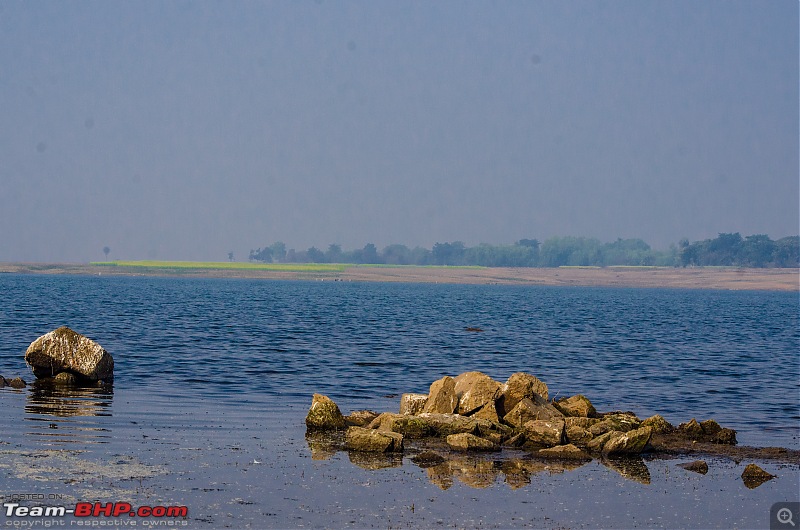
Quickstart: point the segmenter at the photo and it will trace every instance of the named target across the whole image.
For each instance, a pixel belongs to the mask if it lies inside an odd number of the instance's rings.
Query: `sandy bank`
[[[129,276],[158,276],[341,281],[528,285],[703,289],[791,291],[800,291],[800,269],[689,268],[587,267],[540,268],[493,268],[350,266],[339,272],[323,272],[228,269],[176,269],[151,267],[104,266],[81,264],[0,263],[0,273],[100,275]]]

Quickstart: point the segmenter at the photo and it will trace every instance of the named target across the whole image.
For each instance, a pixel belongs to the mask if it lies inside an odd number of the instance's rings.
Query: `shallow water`
[[[515,371],[530,371],[548,383],[552,395],[587,394],[599,410],[633,410],[642,418],[658,412],[674,423],[711,417],[738,431],[739,444],[799,447],[800,338],[797,293],[296,282],[191,279],[58,277],[1,275],[0,375],[32,378],[21,357],[30,341],[63,324],[98,341],[116,358],[114,391],[52,392],[33,386],[21,391],[2,390],[0,493],[48,490],[76,501],[96,499],[188,504],[191,525],[205,527],[396,526],[612,526],[767,527],[770,503],[797,499],[800,476],[795,466],[762,464],[779,477],[751,491],[738,478],[745,464],[716,459],[705,477],[676,468],[677,460],[644,460],[650,483],[644,483],[598,461],[567,472],[555,468],[514,474],[513,454],[481,462],[457,462],[439,483],[406,458],[386,469],[364,470],[344,452],[316,461],[304,436],[303,419],[313,392],[329,394],[344,409],[396,410],[398,398],[384,396],[422,390],[443,375],[478,369],[502,381]],[[465,332],[467,326],[481,327],[482,333]]]

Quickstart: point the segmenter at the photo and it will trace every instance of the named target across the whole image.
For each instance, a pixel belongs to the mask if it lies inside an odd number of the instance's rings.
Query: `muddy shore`
[[[177,269],[150,267],[105,266],[88,264],[0,263],[0,273],[135,276],[152,276],[335,281],[433,283],[611,287],[699,289],[785,291],[794,292],[800,291],[800,269],[693,268],[583,267],[539,268],[480,268],[392,266],[348,266],[341,271],[323,272],[224,269]]]

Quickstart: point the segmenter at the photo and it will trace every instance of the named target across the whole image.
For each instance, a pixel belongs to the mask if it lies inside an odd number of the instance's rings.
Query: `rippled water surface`
[[[216,400],[242,401],[254,395],[304,403],[314,391],[328,394],[335,399],[365,401],[382,395],[427,390],[428,384],[444,375],[479,369],[501,381],[517,370],[531,372],[547,382],[553,395],[586,394],[602,410],[632,410],[643,417],[658,412],[674,422],[712,417],[739,430],[742,443],[798,447],[800,371],[797,293],[391,284],[137,278],[10,276],[0,276],[0,365],[6,378],[29,373],[22,358],[27,345],[39,335],[65,324],[102,344],[115,358],[117,389],[131,388],[175,397],[202,396]],[[468,326],[481,327],[482,333],[464,331]]]

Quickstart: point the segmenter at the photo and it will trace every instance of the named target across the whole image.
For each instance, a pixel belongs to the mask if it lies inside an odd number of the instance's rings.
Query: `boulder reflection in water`
[[[47,437],[50,442],[72,443],[78,441],[89,443],[103,443],[111,437],[109,427],[112,414],[113,388],[109,385],[86,387],[81,387],[55,384],[43,381],[36,381],[31,385],[25,408],[25,417],[32,429],[28,434],[34,436]]]

